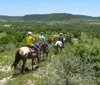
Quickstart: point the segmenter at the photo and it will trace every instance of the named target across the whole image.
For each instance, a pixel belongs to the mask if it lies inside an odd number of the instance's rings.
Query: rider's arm
[[[45,42],[45,37],[43,35],[44,40]]]
[[[33,41],[35,41],[35,38],[33,38]]]
[[[32,37],[33,44],[35,42],[35,38]]]

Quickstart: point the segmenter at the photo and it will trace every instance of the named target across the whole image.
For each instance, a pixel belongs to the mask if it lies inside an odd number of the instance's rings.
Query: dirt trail
[[[0,71],[3,72],[7,72],[7,73],[11,71],[11,66],[6,66],[8,65],[4,66],[0,66]],[[6,81],[12,77],[11,75],[10,77],[8,77],[0,79],[0,85],[5,85]]]
[[[5,66],[1,66],[0,64],[0,71],[3,72],[7,72],[7,73],[11,71],[11,66],[6,66],[8,65]],[[8,80],[11,79],[12,81],[12,76],[11,76],[4,78],[0,79],[0,85],[5,85]],[[31,80],[27,80],[29,81],[27,83],[31,85],[34,85]],[[51,60],[54,56],[53,54],[51,57]],[[48,65],[49,67],[50,62]],[[13,79],[14,79],[14,78],[13,77]]]
[[[10,77],[4,78],[0,80],[0,85],[5,85],[6,81],[12,77],[11,75]]]

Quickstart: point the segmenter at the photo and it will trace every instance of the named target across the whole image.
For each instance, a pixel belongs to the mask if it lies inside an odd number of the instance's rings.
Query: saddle
[[[28,46],[27,44],[27,46],[29,49],[31,53],[36,53],[35,49],[31,46]]]

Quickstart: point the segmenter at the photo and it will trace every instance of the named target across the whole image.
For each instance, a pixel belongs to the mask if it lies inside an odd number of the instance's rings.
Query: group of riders
[[[12,65],[13,68],[14,66],[14,71],[16,69],[17,65],[21,59],[23,62],[21,72],[22,74],[25,69],[26,60],[28,59],[32,59],[32,70],[33,68],[34,62],[33,62],[36,57],[38,61],[39,61],[44,53],[46,53],[46,56],[48,56],[48,54],[49,42],[51,45],[52,39],[50,37],[46,40],[45,41],[45,37],[42,31],[39,36],[39,44],[35,44],[35,38],[31,36],[34,34],[30,31],[27,33],[26,40],[26,44],[27,46],[19,48],[20,49],[16,52],[15,57],[15,59]],[[56,44],[55,42],[55,47],[64,47],[64,36],[63,38],[62,33],[60,33],[60,36],[59,34]]]
[[[36,52],[39,57],[39,45],[40,44],[44,42],[45,42],[45,37],[42,31],[39,36],[39,43],[39,44],[36,44],[34,44],[35,40],[34,36],[33,38],[32,35],[33,34],[30,30],[27,34],[26,38],[26,42],[27,46],[28,46],[35,49]],[[65,39],[62,35],[62,33],[60,33],[58,37],[57,42],[56,41],[55,46],[57,46],[64,47],[64,43]],[[48,42],[46,45],[46,48],[48,48]]]
[[[36,44],[34,44],[35,40],[34,36],[33,38],[32,35],[33,34],[30,30],[27,34],[26,39],[26,43],[28,47],[34,48],[38,56],[39,56],[39,50],[38,52],[39,48],[39,45],[41,43],[45,41],[45,38],[42,31],[40,34],[39,37],[40,42],[39,40],[39,44]]]

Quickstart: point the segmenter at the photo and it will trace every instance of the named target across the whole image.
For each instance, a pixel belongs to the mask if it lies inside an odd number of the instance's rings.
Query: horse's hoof
[[[24,71],[22,72],[21,73],[21,74],[25,74],[25,71]]]
[[[39,67],[39,65],[34,68],[36,69],[40,68]]]
[[[29,68],[27,66],[25,69],[25,72],[29,72]]]
[[[19,75],[21,73],[15,73],[12,75],[12,79],[13,78]]]
[[[39,68],[39,64],[38,66],[34,66],[36,67],[32,69],[34,71],[38,69]]]
[[[13,74],[12,77],[13,78],[17,75],[15,74]]]

